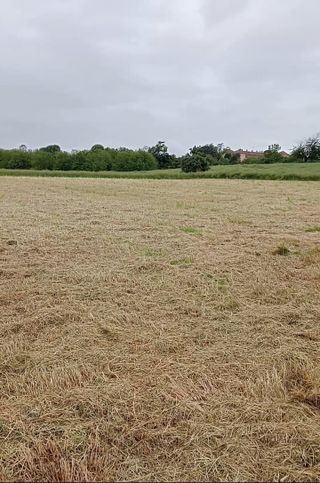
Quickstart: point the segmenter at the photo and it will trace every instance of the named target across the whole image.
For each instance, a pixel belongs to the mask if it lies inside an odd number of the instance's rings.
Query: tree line
[[[97,144],[86,150],[66,152],[57,145],[51,145],[34,150],[29,149],[23,144],[17,149],[0,149],[0,168],[15,169],[58,170],[105,171],[130,171],[179,168],[186,172],[199,171],[207,171],[212,165],[227,164],[236,164],[240,162],[240,154],[221,144],[207,144],[190,148],[188,153],[180,157],[170,154],[164,141],[159,141],[155,146],[134,150],[123,147],[116,149]],[[247,160],[244,163],[266,163],[291,162],[315,162],[320,161],[320,136],[313,136],[302,142],[298,146],[294,147],[290,156],[285,158],[280,154],[281,147],[277,144],[270,145],[259,158]]]

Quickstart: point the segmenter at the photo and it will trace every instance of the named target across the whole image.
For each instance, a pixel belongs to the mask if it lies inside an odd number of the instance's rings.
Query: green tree
[[[193,148],[190,148],[190,154],[193,155],[199,154],[197,155],[207,156],[209,161],[210,165],[221,164],[224,154],[224,147],[223,143],[220,143],[216,145],[212,144],[201,145],[197,146],[193,146]]]
[[[53,162],[53,169],[56,170],[60,170],[67,171],[71,169],[72,169],[72,155],[67,152],[62,151],[55,154]]]
[[[56,145],[48,145],[48,146],[40,148],[40,151],[46,152],[52,154],[54,154],[58,152],[61,152],[61,150],[60,146]]]
[[[283,161],[283,158],[279,151],[281,150],[281,146],[278,144],[273,144],[268,146],[268,149],[264,151],[264,155],[262,159],[262,162],[268,164],[278,163]]]
[[[217,145],[211,144],[201,145],[197,146],[193,146],[193,148],[190,148],[190,152],[193,156],[193,154],[198,154],[215,157],[216,158],[221,157],[223,152],[223,144],[221,143]]]
[[[187,173],[191,172],[206,171],[209,169],[210,165],[210,157],[205,155],[197,154],[187,154],[187,155],[183,157],[181,163],[181,170]]]
[[[37,150],[32,153],[31,161],[31,165],[32,169],[41,170],[50,170],[54,169],[54,157],[45,151]]]
[[[104,146],[100,144],[96,144],[92,146],[90,150],[92,152],[104,150]]]
[[[87,157],[92,168],[92,170],[97,171],[104,171],[111,170],[112,166],[112,159],[113,159],[110,151],[106,150],[97,149],[93,151],[91,150],[87,155]]]
[[[176,167],[176,159],[173,155],[169,154],[168,149],[164,141],[158,141],[158,143],[154,146],[147,148],[148,152],[153,155],[157,162],[159,169],[167,169],[169,168]]]
[[[223,156],[221,159],[221,164],[236,164],[240,162],[240,155],[241,154],[232,152],[230,149],[226,149],[224,152]]]
[[[29,169],[31,166],[31,157],[30,153],[23,151],[18,150],[20,149],[12,149],[14,150],[9,150],[5,151],[3,166],[2,167],[10,169]]]
[[[292,157],[298,161],[307,162],[320,161],[320,135],[316,135],[309,138],[303,142],[301,142],[298,146],[293,149],[292,153]]]
[[[71,161],[70,168],[68,169],[76,170],[89,171],[93,170],[93,168],[88,157],[88,151],[84,150],[83,151],[79,151],[71,156]]]
[[[117,153],[113,160],[112,165],[112,169],[118,171],[124,171],[147,170],[151,170],[156,168],[157,164],[155,159],[153,155],[149,153],[142,150],[137,151],[122,151]]]
[[[281,150],[281,146],[279,144],[275,143],[268,146],[268,151],[276,152],[280,152]]]

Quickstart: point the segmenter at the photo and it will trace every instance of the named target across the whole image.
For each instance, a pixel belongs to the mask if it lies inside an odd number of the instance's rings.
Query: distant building
[[[247,159],[259,158],[263,157],[264,153],[263,151],[251,151],[240,149],[237,150],[233,152],[239,156],[239,158],[240,162],[244,162]]]
[[[248,159],[256,159],[260,158],[264,156],[264,151],[252,151],[240,149],[233,151],[233,153],[238,155],[240,160],[238,161],[243,162]],[[290,157],[288,153],[284,151],[280,151],[281,156],[286,157],[284,158]]]
[[[284,151],[280,151],[280,153],[282,156],[283,157],[288,158],[290,156],[289,153],[288,153]]]

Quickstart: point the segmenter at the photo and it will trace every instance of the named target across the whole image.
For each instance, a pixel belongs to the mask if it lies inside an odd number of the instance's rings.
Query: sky
[[[123,146],[138,148],[164,140],[172,153],[183,154],[193,145],[222,142],[231,148],[264,149],[271,143],[278,143],[287,151],[304,138],[320,131],[320,0],[7,0],[0,0],[0,148],[12,148],[24,144],[31,148],[57,143],[65,150],[89,148],[96,143],[114,147]]]

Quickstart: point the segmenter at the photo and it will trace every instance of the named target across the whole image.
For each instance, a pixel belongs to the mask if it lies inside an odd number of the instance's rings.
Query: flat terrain
[[[166,181],[1,177],[0,188],[0,479],[41,481],[90,480],[199,480],[320,481],[320,182],[216,180]]]
[[[178,179],[213,178],[218,179],[225,178],[244,179],[301,180],[320,181],[320,162],[314,163],[293,163],[259,164],[224,165],[214,166],[208,171],[204,172],[188,173],[184,173],[179,169],[140,171],[123,172],[119,171],[101,171],[97,172],[83,171],[58,171],[38,170],[0,169],[0,176],[22,176],[63,177],[111,178],[125,178],[134,179],[138,178],[145,179]]]

